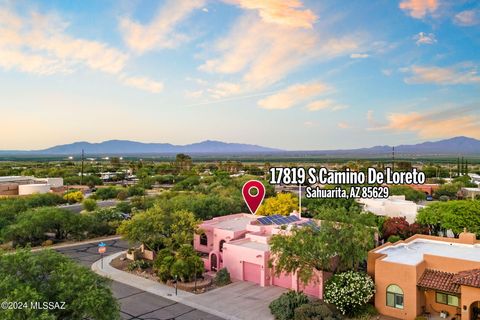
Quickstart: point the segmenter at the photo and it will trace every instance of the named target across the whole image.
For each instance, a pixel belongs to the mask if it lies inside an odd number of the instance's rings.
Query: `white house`
[[[406,200],[404,195],[398,195],[392,196],[386,199],[367,199],[361,198],[357,200],[360,204],[363,204],[363,210],[371,212],[376,215],[382,216],[393,217],[405,217],[408,222],[411,223],[415,222],[416,216],[418,211],[422,206],[417,205],[415,202]]]

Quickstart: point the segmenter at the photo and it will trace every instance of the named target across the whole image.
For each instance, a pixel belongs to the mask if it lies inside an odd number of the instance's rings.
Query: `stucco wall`
[[[25,185],[19,185],[18,190],[19,195],[42,194],[47,193],[50,191],[51,186],[47,184],[27,184]]]
[[[375,273],[375,283],[376,287],[375,302],[375,306],[380,313],[385,315],[400,319],[409,320],[413,320],[417,315],[421,313],[421,308],[425,303],[424,296],[417,288],[417,282],[425,268],[424,262],[416,266],[408,265],[403,265],[380,260],[376,260]],[[403,290],[404,296],[404,309],[393,308],[386,305],[386,293],[387,287],[392,284],[398,285]]]
[[[472,303],[480,301],[480,288],[476,288],[464,286],[461,286],[462,297],[461,297],[462,319],[470,319]]]

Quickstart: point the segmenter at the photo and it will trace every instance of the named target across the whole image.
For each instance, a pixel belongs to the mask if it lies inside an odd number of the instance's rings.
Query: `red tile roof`
[[[480,269],[474,269],[472,270],[462,271],[457,274],[453,277],[453,282],[460,285],[464,285],[473,287],[480,288]]]
[[[460,284],[453,282],[454,273],[443,272],[438,270],[426,269],[420,278],[417,284],[421,288],[437,290],[452,293],[460,293]]]

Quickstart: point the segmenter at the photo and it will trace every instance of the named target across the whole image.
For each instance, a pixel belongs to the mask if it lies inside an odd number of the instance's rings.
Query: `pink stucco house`
[[[296,274],[283,274],[278,277],[274,276],[273,271],[269,266],[270,253],[268,241],[272,235],[288,231],[289,226],[313,223],[310,219],[303,218],[295,212],[288,217],[279,216],[265,217],[248,214],[234,214],[215,218],[203,222],[200,227],[204,233],[194,236],[194,248],[201,253],[207,269],[213,271],[226,267],[233,279],[252,282],[264,286],[274,285],[285,288],[303,292],[314,297],[323,298],[323,284],[331,274],[327,272],[317,272],[315,276],[307,286],[302,285]]]

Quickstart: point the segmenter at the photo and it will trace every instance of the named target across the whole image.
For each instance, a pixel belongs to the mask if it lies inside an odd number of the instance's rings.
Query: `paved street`
[[[80,202],[79,204],[63,205],[58,207],[61,208],[66,209],[71,211],[75,213],[79,213],[83,210],[83,206]],[[102,208],[106,208],[114,206],[120,201],[116,200],[104,200],[102,201],[97,201],[97,203],[98,207]]]
[[[221,320],[221,318],[201,311],[174,301],[170,300],[118,282],[112,282],[112,290],[115,296],[120,302],[122,319],[134,319],[153,320],[157,319],[166,320]],[[57,251],[68,256],[77,262],[89,268],[93,262],[99,259],[99,255],[97,251],[98,243],[93,243],[57,249]],[[128,249],[128,244],[122,240],[104,241],[107,245],[107,253],[108,255]]]

